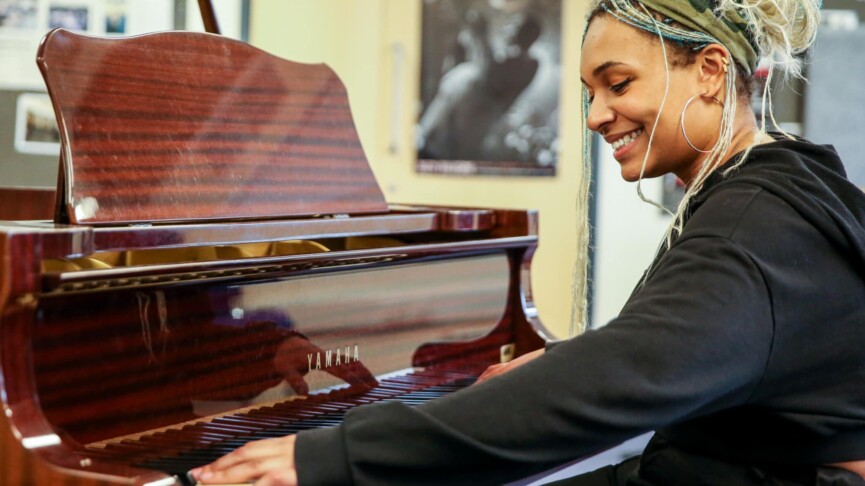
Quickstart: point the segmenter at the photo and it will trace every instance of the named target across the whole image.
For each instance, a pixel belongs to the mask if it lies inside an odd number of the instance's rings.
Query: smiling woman
[[[812,43],[819,15],[817,0],[603,0],[590,11],[579,70],[584,87],[585,126],[610,142],[624,179],[631,181],[673,173],[686,183],[687,191],[662,248],[617,318],[604,327],[486,370],[474,387],[416,407],[389,403],[354,409],[340,426],[249,444],[192,474],[206,483],[257,480],[263,484],[501,484],[591,454],[648,431],[656,432],[641,456],[564,482],[575,485],[865,485],[865,332],[865,195],[848,180],[835,150],[781,133],[763,132],[750,107],[751,78],[759,57],[770,59],[771,72],[798,75],[798,55]]]
[[[719,165],[730,162],[729,169],[746,159],[750,147],[773,140],[765,132],[765,118],[758,127],[750,103],[755,83],[752,76],[760,55],[770,59],[769,82],[774,71],[780,68],[785,76],[800,76],[800,55],[813,44],[819,15],[815,2],[796,0],[749,0],[739,3],[729,0],[714,5],[698,0],[674,2],[651,0],[641,3],[624,0],[608,0],[599,3],[591,12],[584,41],[583,68],[594,67],[582,79],[588,100],[587,127],[599,133],[614,146],[614,156],[622,165],[622,175],[628,182],[674,172],[689,188],[678,208],[668,234],[668,246],[675,231],[681,232],[684,212],[692,196],[701,190],[705,178]],[[594,100],[593,82],[609,94],[599,108]],[[632,49],[620,50],[605,40],[618,34]],[[662,147],[664,163],[658,167],[657,156],[649,150],[653,145]],[[623,134],[618,128],[628,122],[639,127]],[[764,99],[770,99],[768,92],[771,82],[764,83]],[[633,135],[643,135],[641,148],[632,143],[639,138]],[[613,124],[603,116],[619,115]],[[636,91],[627,94],[632,84],[636,84]],[[628,115],[648,118],[629,120]],[[741,156],[731,159],[732,155],[742,152]]]

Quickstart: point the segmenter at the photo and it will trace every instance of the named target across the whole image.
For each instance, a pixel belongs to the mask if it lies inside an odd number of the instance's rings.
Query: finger
[[[226,469],[207,474],[202,475],[201,481],[205,484],[213,484],[242,483],[256,480],[263,477],[272,471],[287,469],[293,469],[292,461],[287,460],[283,455],[250,460]]]
[[[475,383],[479,383],[499,374],[500,374],[501,368],[505,366],[504,364],[497,364],[488,367],[478,378]]]
[[[279,454],[288,446],[282,442],[289,437],[282,437],[262,440],[248,443],[208,465],[193,472],[193,474],[197,479],[201,479],[206,475],[215,473],[238,465],[245,462],[274,456]],[[196,476],[197,471],[201,477]]]
[[[296,469],[292,468],[282,468],[277,470],[271,471],[255,482],[255,486],[295,486],[298,484],[297,479]]]
[[[215,461],[208,467],[214,471],[228,468],[247,461],[271,456],[280,448],[278,442],[281,438],[272,438],[248,443],[230,453]]]
[[[302,375],[296,372],[293,372],[286,374],[285,379],[297,395],[304,396],[308,395],[309,388],[307,383],[304,379]]]
[[[327,370],[328,373],[344,381],[353,387],[362,387],[368,389],[378,386],[378,382],[374,375],[363,365],[359,362],[355,362],[348,364],[338,366]]]

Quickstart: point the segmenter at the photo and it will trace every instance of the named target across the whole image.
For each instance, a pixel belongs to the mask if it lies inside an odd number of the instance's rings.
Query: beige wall
[[[347,86],[354,116],[365,151],[388,202],[511,208],[534,208],[540,211],[540,247],[534,259],[532,288],[541,318],[547,328],[559,337],[567,336],[571,301],[571,271],[576,253],[576,181],[580,180],[581,132],[579,112],[579,46],[587,0],[563,0],[563,29],[560,155],[557,177],[460,177],[414,173],[413,135],[419,96],[421,0],[253,0],[251,8],[250,43],[276,55],[298,62],[325,62],[337,72]],[[389,150],[394,138],[398,142],[396,152]],[[403,53],[402,61],[397,61],[396,50]]]

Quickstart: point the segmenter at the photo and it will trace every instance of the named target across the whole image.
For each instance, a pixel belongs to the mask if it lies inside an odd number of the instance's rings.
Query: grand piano
[[[537,213],[529,211],[387,205],[356,135],[344,86],[330,68],[281,60],[244,43],[207,33],[170,32],[111,39],[87,37],[60,29],[46,35],[36,57],[54,106],[62,139],[60,172],[53,220],[0,221],[0,484],[186,484],[185,473],[251,440],[337,424],[349,408],[388,399],[416,404],[468,386],[488,366],[541,347],[549,336],[538,321],[529,286],[530,261],[537,245]]]

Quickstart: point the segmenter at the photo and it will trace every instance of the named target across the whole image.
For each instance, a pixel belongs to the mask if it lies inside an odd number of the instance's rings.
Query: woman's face
[[[661,111],[666,76],[662,49],[659,41],[654,42],[646,35],[608,15],[599,15],[592,20],[584,40],[581,62],[581,79],[588,92],[591,101],[587,120],[589,129],[600,134],[614,149],[614,158],[620,163],[622,176],[626,181],[636,181],[639,177],[650,134],[661,110],[645,171],[644,178],[655,177],[672,172],[688,183],[695,174],[702,155],[689,146],[682,135],[680,126],[682,109],[689,97],[706,91],[701,87],[699,62],[683,67],[669,67],[670,84],[666,101]],[[711,147],[717,134],[720,112],[717,106],[713,109],[710,103],[698,96],[689,104],[686,117],[688,137],[695,146],[704,149]]]

